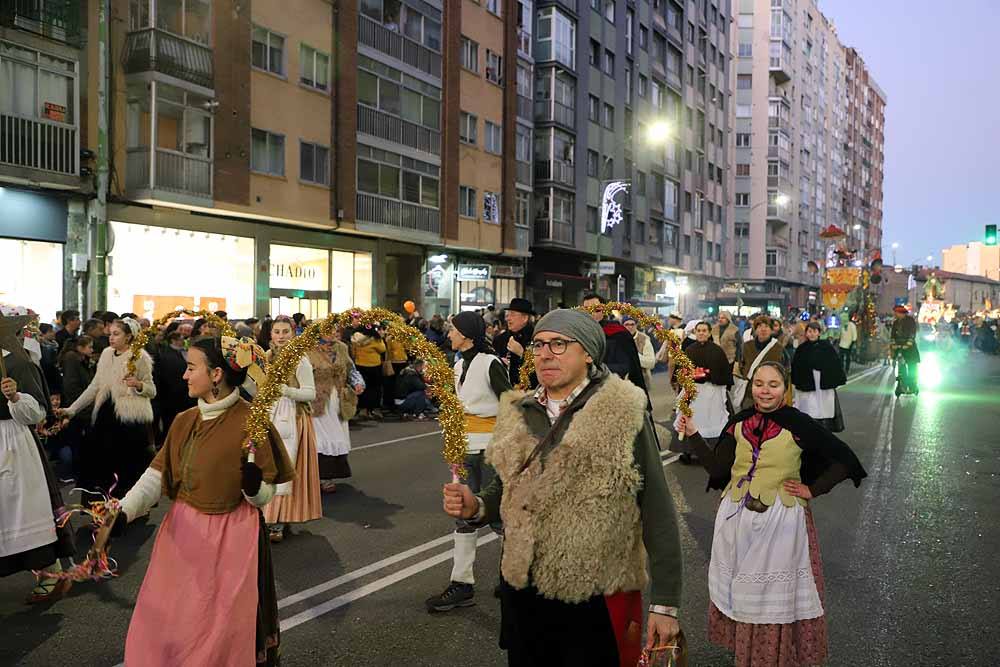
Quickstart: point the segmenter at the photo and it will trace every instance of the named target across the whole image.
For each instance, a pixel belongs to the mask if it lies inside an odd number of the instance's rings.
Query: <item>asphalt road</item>
[[[919,397],[893,398],[891,370],[878,367],[856,376],[840,394],[848,428],[841,436],[855,448],[870,474],[859,490],[847,482],[814,503],[827,585],[826,607],[830,632],[830,666],[990,666],[1000,664],[1000,576],[997,501],[1000,497],[1000,436],[1000,359],[977,355],[942,365],[943,382],[936,390],[924,389]],[[283,626],[282,649],[284,666],[505,665],[504,655],[496,646],[500,609],[491,592],[497,580],[499,547],[491,533],[481,532],[476,606],[441,615],[429,615],[422,600],[444,589],[449,575],[452,522],[440,512],[440,486],[448,474],[441,462],[437,422],[363,426],[352,432],[354,478],[324,500],[324,519],[295,530],[295,534],[273,550]],[[76,585],[68,597],[47,607],[25,607],[20,602],[31,586],[28,574],[0,579],[0,665],[110,667],[121,663],[126,631],[157,528],[167,508],[164,501],[145,523],[134,523],[114,548],[121,575],[108,583]],[[692,667],[732,665],[726,652],[706,642],[707,568],[717,496],[704,492],[705,475],[700,468],[684,466],[666,456],[664,471],[681,515],[686,577],[682,622],[690,640]],[[663,413],[662,373],[654,397]]]

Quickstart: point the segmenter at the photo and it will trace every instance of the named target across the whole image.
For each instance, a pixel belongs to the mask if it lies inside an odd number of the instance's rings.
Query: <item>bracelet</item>
[[[677,619],[679,611],[677,607],[658,605],[649,605],[649,612],[652,613],[668,616]]]

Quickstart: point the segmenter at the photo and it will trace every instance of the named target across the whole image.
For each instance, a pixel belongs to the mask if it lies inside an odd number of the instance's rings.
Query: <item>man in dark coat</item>
[[[898,369],[897,386],[895,392],[897,397],[903,393],[919,394],[919,388],[917,382],[917,365],[920,361],[920,357],[916,339],[918,328],[916,321],[903,306],[895,306],[894,311],[895,320],[892,325],[890,334],[893,356],[898,358]]]
[[[523,363],[525,351],[530,345],[533,337],[534,329],[532,318],[535,314],[531,302],[522,298],[513,298],[505,313],[507,330],[498,335],[493,342],[493,347],[497,355],[508,367],[511,385],[516,387],[520,382],[520,370]],[[536,381],[532,378],[532,386],[537,385]]]
[[[591,312],[591,317],[601,325],[605,333],[606,339],[606,349],[604,361],[610,371],[625,379],[648,393],[643,375],[638,353],[633,337],[621,323],[608,319],[602,311]],[[583,307],[600,305],[607,302],[601,296],[592,293],[585,296],[582,303]]]
[[[180,413],[197,404],[189,395],[187,383],[184,379],[187,361],[183,335],[176,330],[167,335],[167,340],[158,348],[153,371],[154,383],[157,388],[157,397],[152,401],[157,416],[162,422],[162,430],[157,435],[157,443],[161,445],[175,417]]]

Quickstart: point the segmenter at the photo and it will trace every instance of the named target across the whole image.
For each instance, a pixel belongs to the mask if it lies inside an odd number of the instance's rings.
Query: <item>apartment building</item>
[[[847,125],[844,150],[847,163],[847,174],[842,191],[842,206],[848,230],[865,260],[870,261],[876,253],[880,253],[882,244],[882,212],[884,169],[884,137],[886,96],[875,81],[859,53],[854,48],[846,48],[846,61]]]
[[[73,253],[86,252],[86,244],[69,233],[69,220],[85,218],[88,199],[93,191],[91,149],[96,140],[81,119],[85,112],[88,65],[81,52],[83,10],[64,2],[17,2],[6,0],[0,3],[0,258],[0,302],[30,305],[48,320],[63,308],[64,297],[72,298],[77,292],[74,268],[83,268],[79,262],[73,265]]]
[[[1000,280],[1000,246],[987,246],[980,242],[971,242],[967,244],[955,245],[942,250],[942,267],[945,271],[989,278],[993,280]]]
[[[732,217],[728,163],[731,54],[729,43],[731,12],[729,2],[656,0],[559,0],[537,2],[535,31],[534,234],[529,283],[535,303],[547,309],[561,302],[576,303],[582,291],[595,286],[608,297],[633,300],[647,307],[693,310],[722,284],[726,221]],[[629,182],[622,223],[601,234],[600,207],[605,184],[619,180]],[[596,259],[610,263],[598,278],[592,268]]]
[[[844,152],[848,141],[847,56],[833,25],[810,0],[742,0],[738,5],[735,119],[735,205],[730,292],[738,293],[742,308],[748,312],[766,308],[776,313],[790,306],[807,306],[818,303],[821,271],[825,263],[825,243],[818,234],[830,224],[843,228],[851,221],[841,208],[841,194],[848,181],[850,165]]]

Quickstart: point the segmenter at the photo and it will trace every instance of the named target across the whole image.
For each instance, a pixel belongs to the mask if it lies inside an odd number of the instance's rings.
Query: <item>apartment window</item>
[[[400,168],[396,166],[378,163],[358,158],[358,190],[395,199],[400,199]],[[399,156],[393,156],[398,160]]]
[[[723,146],[724,142],[724,137],[722,129],[717,129],[716,143],[720,146]]]
[[[285,176],[284,144],[285,140],[283,135],[276,134],[253,128],[252,133],[252,142],[251,169],[257,172],[279,176]]]
[[[736,177],[750,177],[750,163],[737,163],[736,168]]]
[[[503,142],[502,133],[502,125],[495,124],[487,120],[485,123],[485,151],[499,155],[502,153]]]
[[[587,153],[587,176],[595,178],[599,177],[599,155],[596,151],[588,150]]]
[[[459,215],[468,218],[476,218],[477,208],[477,191],[473,188],[465,186],[460,186],[459,197]]]
[[[715,243],[715,261],[722,261],[722,247],[721,243]]]
[[[486,0],[486,7],[489,12],[497,16],[501,16],[501,0]]]
[[[692,205],[693,201],[692,194],[689,192],[685,191],[684,196],[685,212],[692,213]]]
[[[439,206],[439,182],[438,178],[404,169],[402,173],[402,200],[427,206]],[[421,163],[415,161],[415,165],[420,165]],[[404,167],[407,167],[404,157]]]
[[[737,77],[737,90],[752,90],[752,74],[738,74]]]
[[[738,46],[738,57],[748,58],[752,57],[752,43],[748,42],[740,42]]]
[[[735,207],[748,207],[750,202],[750,193],[735,193]]]
[[[603,125],[608,129],[614,129],[614,107],[608,104],[604,104],[603,111]]]
[[[678,228],[674,225],[668,225],[664,225],[664,245],[669,248],[677,248]]]
[[[744,252],[736,252],[734,258],[735,262],[735,266],[739,268],[747,268],[749,265],[748,257],[749,257],[748,253]]]
[[[484,192],[483,203],[483,221],[492,224],[501,224],[502,219],[501,214],[500,200],[501,196],[500,193],[490,192]]]
[[[595,122],[595,123],[600,122],[600,100],[596,97],[590,94],[589,99],[588,116],[589,120]]]
[[[477,129],[478,125],[478,117],[472,114],[465,112],[460,112],[460,139],[462,142],[474,145],[478,143]]]
[[[615,0],[604,0],[604,18],[608,21],[614,24],[615,20],[615,13],[616,5]]]
[[[678,216],[679,187],[675,182],[668,180],[664,180],[664,213],[665,217],[671,220],[677,220]]]
[[[78,104],[77,79],[78,65],[72,61],[59,59],[46,53],[27,49],[10,43],[0,41],[0,113],[73,125],[77,124]],[[42,136],[22,126],[16,118],[4,118],[2,138],[9,143],[4,148],[4,160],[15,159],[15,155],[34,158],[37,150],[46,156],[45,161],[55,157],[56,149],[55,128],[49,125],[41,128]],[[147,92],[144,102],[148,110],[150,97]],[[178,108],[178,116],[187,115]],[[75,159],[68,159],[69,164],[75,164]],[[185,143],[179,137],[177,143]]]
[[[751,133],[736,133],[736,147],[744,147],[749,148],[751,144]]]
[[[640,73],[638,79],[638,95],[641,97],[646,97],[648,88],[648,78]]]
[[[751,118],[751,105],[747,104],[736,104],[736,118]]]
[[[615,73],[615,54],[608,50],[604,50],[603,69],[605,74],[613,78]]]
[[[683,237],[683,252],[686,256],[691,254],[691,236],[686,233]]]
[[[640,24],[639,31],[639,45],[640,49],[644,50],[648,50],[648,30],[646,26]]]
[[[285,55],[285,37],[258,26],[253,26],[252,35],[252,65],[256,68],[284,77],[285,73],[284,59]]]
[[[605,157],[604,162],[604,178],[609,180],[614,177],[614,160],[610,157]]]
[[[749,238],[749,230],[750,224],[746,222],[739,222],[734,224],[734,234],[736,238]],[[749,198],[747,201],[747,206],[749,203]],[[747,193],[747,199],[749,196]]]
[[[528,227],[530,216],[530,204],[531,194],[519,190],[516,194],[516,209],[515,226]]]
[[[575,69],[576,22],[564,14],[558,9],[554,7],[547,7],[538,11],[536,45],[536,56],[539,61],[556,60],[571,69]]]
[[[651,86],[651,104],[653,108],[658,110],[662,108],[664,104],[663,86],[654,79]]]
[[[593,39],[590,39],[589,64],[594,67],[600,67],[600,58],[601,48],[599,42]]]
[[[503,57],[488,49],[486,50],[486,79],[498,85],[503,85]]]
[[[330,56],[305,45],[300,46],[300,81],[303,85],[326,92],[329,88],[329,70]]]
[[[693,170],[694,166],[693,157],[693,153],[689,150],[685,150],[685,159],[686,169],[689,171]]]
[[[632,102],[633,91],[632,82],[632,65],[627,59],[624,68],[625,79],[626,103],[631,104]]]
[[[532,150],[532,138],[530,130],[517,123],[516,130],[515,159],[522,162],[530,163]]]
[[[587,233],[597,234],[599,231],[599,211],[597,207],[591,206],[587,206]]]
[[[316,144],[300,141],[300,168],[299,177],[301,181],[322,185],[329,185],[329,148]]]
[[[478,43],[463,36],[462,38],[461,64],[465,69],[478,73]]]
[[[633,53],[633,37],[634,19],[635,17],[634,12],[631,8],[627,8],[626,11],[625,37],[627,54],[631,56]]]
[[[358,98],[360,102],[411,122],[436,130],[440,130],[440,90],[411,78],[403,76],[401,72],[359,55],[358,90]]]

